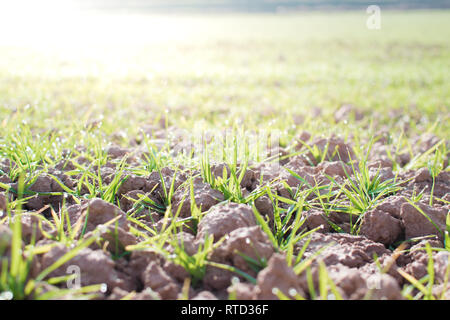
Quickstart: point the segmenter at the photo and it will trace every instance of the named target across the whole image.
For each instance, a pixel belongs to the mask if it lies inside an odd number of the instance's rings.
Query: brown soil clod
[[[404,203],[401,207],[401,216],[405,231],[405,235],[406,239],[431,235],[437,235],[442,241],[443,237],[443,233],[446,229],[446,218],[449,211],[445,208],[434,208],[422,203],[418,203],[414,206],[409,203]]]
[[[105,248],[112,253],[116,254],[120,254],[124,253],[127,246],[137,244],[137,238],[123,229],[123,228],[112,225],[107,225],[109,226],[104,226],[97,229],[99,231],[97,235],[94,231],[89,232],[84,235],[85,240],[91,237],[97,237],[97,240],[91,246],[91,248],[96,249],[101,249]]]
[[[339,264],[330,267],[328,271],[332,280],[333,280],[337,287],[342,289],[347,299],[356,300],[368,299],[371,300],[403,300],[400,287],[395,279],[391,275],[379,273],[371,274],[367,274],[357,269],[355,269]]]
[[[269,240],[267,235],[263,232],[259,226],[255,226],[251,227],[245,227],[237,229],[231,232],[225,240],[213,253],[211,260],[232,265],[240,270],[256,277],[256,274],[251,267],[251,263],[249,258],[255,261],[260,261],[262,264],[267,263],[274,251],[273,247]]]
[[[382,243],[387,246],[391,245],[395,241],[399,238],[402,233],[402,228],[401,221],[393,217],[389,213],[376,209],[374,209],[364,214],[363,221],[360,230],[360,234],[365,236],[369,239],[373,241]]]
[[[305,256],[306,258],[325,246],[328,246],[319,254],[319,258],[327,265],[332,265],[340,263],[352,268],[360,267],[373,261],[374,254],[380,256],[389,252],[383,244],[372,241],[363,236],[356,236],[348,234],[327,234],[313,233],[311,236],[311,241],[305,252]],[[301,250],[302,247],[306,239],[301,239],[296,245],[297,250]]]
[[[257,281],[257,286],[255,290],[255,295],[257,299],[264,300],[271,300],[278,299],[278,297],[274,291],[274,288],[292,299],[297,294],[303,297],[307,297],[300,285],[298,276],[294,272],[287,264],[285,255],[279,254],[274,254],[269,261],[267,267],[258,274]]]
[[[229,203],[215,205],[203,218],[198,225],[197,239],[203,239],[207,234],[214,236],[214,241],[217,241],[238,228],[256,226],[256,221],[252,209],[248,206],[243,204]]]
[[[335,121],[337,123],[343,121],[353,120],[358,121],[363,120],[364,116],[363,112],[361,111],[356,107],[348,104],[344,104],[343,106],[336,111],[334,115]]]
[[[37,194],[26,202],[26,208],[30,210],[39,210],[45,206],[50,205],[54,210],[58,210],[61,204],[63,199],[63,195],[40,195],[47,193],[61,193],[64,191],[60,185],[51,177],[47,175],[39,175],[30,187],[28,187],[28,191],[32,192]]]
[[[97,198],[91,200],[81,207],[81,213],[79,219],[79,223],[85,224],[85,232],[89,232],[94,230],[98,225],[102,225],[107,223],[116,218],[112,225],[116,227],[116,225],[126,231],[129,229],[128,222],[126,218],[126,214],[116,206],[101,199]]]
[[[87,248],[83,248],[75,257],[58,268],[49,274],[49,277],[65,276],[72,272],[80,272],[78,276],[81,286],[96,284],[105,284],[108,293],[114,288],[117,287],[129,291],[135,290],[135,283],[125,275],[115,270],[113,260],[101,250],[94,250]],[[50,266],[67,253],[70,249],[62,244],[57,244],[40,257],[40,269],[43,270]]]
[[[314,140],[310,145],[312,147],[317,147],[323,154],[326,150],[325,160],[332,161],[342,161],[347,163],[351,160],[355,160],[356,158],[355,154],[351,146],[345,143],[343,139],[334,137],[327,139],[323,138]],[[310,151],[306,156],[312,164],[317,165],[318,163],[316,159]]]
[[[195,201],[195,205],[200,208],[201,212],[208,211],[211,207],[224,200],[224,195],[219,191],[211,188],[209,184],[203,182],[202,178],[198,177],[193,180],[194,199],[190,200],[190,188],[189,184],[186,188],[179,188],[174,194],[172,201],[173,205],[172,210],[174,214],[179,212],[179,217],[185,218],[191,216],[191,200]]]
[[[177,299],[179,294],[181,290],[180,286],[155,262],[151,262],[144,270],[142,276],[142,280],[145,288],[150,288],[157,293],[158,293],[161,299],[165,299],[172,300]]]

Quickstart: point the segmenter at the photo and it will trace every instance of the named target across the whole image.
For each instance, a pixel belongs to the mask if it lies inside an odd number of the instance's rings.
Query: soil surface
[[[165,168],[146,175],[132,173],[133,166],[144,155],[138,144],[133,150],[115,146],[107,149],[108,163],[100,168],[91,168],[92,173],[100,173],[104,182],[112,181],[117,171],[116,162],[126,155],[128,164],[122,183],[115,193],[113,201],[97,198],[84,198],[90,192],[83,186],[78,197],[61,195],[65,188],[74,189],[81,177],[71,173],[78,163],[86,163],[87,159],[73,158],[39,175],[28,189],[36,194],[24,202],[21,217],[23,247],[33,243],[38,248],[48,248],[34,256],[30,275],[31,279],[50,266],[74,247],[59,240],[54,226],[55,217],[64,217],[71,222],[74,243],[95,237],[95,241],[78,252],[74,258],[52,271],[47,278],[65,276],[69,265],[79,266],[81,285],[106,284],[106,289],[99,293],[98,299],[177,299],[187,295],[189,299],[226,299],[233,296],[239,299],[278,299],[280,291],[286,297],[312,299],[319,293],[324,267],[335,288],[327,298],[335,298],[339,295],[344,299],[405,299],[402,290],[409,284],[404,274],[420,279],[429,274],[429,260],[432,255],[435,281],[432,291],[450,299],[450,286],[445,285],[449,267],[449,251],[445,250],[445,230],[450,208],[450,174],[448,164],[434,176],[429,168],[410,169],[408,165],[413,157],[427,150],[439,141],[436,137],[421,137],[413,147],[413,154],[390,159],[388,150],[394,148],[381,138],[373,145],[364,168],[369,177],[387,185],[391,189],[371,189],[369,197],[374,203],[358,213],[344,189],[355,194],[350,184],[361,185],[358,175],[362,174],[352,141],[336,137],[314,138],[304,132],[295,144],[295,150],[305,152],[283,159],[277,167],[267,163],[251,163],[246,168],[239,186],[242,195],[256,194],[255,198],[238,203],[204,177],[200,170]],[[12,188],[9,192],[0,193],[0,209],[6,216],[8,203],[17,199],[18,181],[11,181],[7,173],[14,167],[14,162],[2,161],[0,181]],[[198,277],[167,252],[179,255],[180,245],[187,258],[195,256],[210,244],[211,249],[205,256],[208,263]],[[296,235],[303,235],[290,248],[276,245],[266,229],[276,230],[276,225],[282,223],[286,231],[296,223],[300,225]],[[13,210],[0,226],[0,244],[3,257],[10,258],[12,232],[8,223],[19,211]],[[170,232],[172,240],[164,239],[146,247],[138,245],[164,233],[171,224],[178,225]],[[289,218],[288,209],[299,200],[298,194],[304,195],[304,204],[297,220],[295,213]],[[216,179],[222,177],[226,163],[212,163],[211,172]],[[336,116],[336,121],[343,121],[351,111],[343,108]],[[174,188],[169,207],[166,187]],[[325,156],[321,159],[312,153],[313,147]],[[278,245],[289,236],[288,232],[278,240]],[[287,201],[274,201],[274,194]],[[357,113],[352,116],[359,120],[363,115]],[[256,218],[256,210],[265,223]],[[272,192],[256,192],[265,188]],[[224,265],[229,269],[219,268],[217,264]],[[54,286],[64,288],[65,283]]]

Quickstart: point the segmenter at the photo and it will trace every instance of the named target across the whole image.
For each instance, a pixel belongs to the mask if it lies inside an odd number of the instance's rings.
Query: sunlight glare
[[[168,17],[133,14],[123,15],[81,11],[73,0],[45,0],[41,1],[29,0],[0,0],[0,45],[13,45],[46,47],[51,46],[66,46],[87,47],[102,44],[145,44],[164,41],[181,37],[186,38],[188,30],[181,25],[176,17]]]

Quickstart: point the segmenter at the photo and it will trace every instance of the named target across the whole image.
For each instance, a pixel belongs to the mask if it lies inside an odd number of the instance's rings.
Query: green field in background
[[[430,121],[448,119],[450,104],[450,12],[425,11],[421,12],[382,12],[381,30],[368,30],[366,26],[367,13],[363,12],[341,13],[320,13],[285,15],[222,15],[136,16],[109,18],[108,23],[114,24],[117,32],[108,34],[109,27],[106,23],[89,31],[93,39],[80,37],[72,44],[70,37],[44,39],[33,46],[22,43],[0,46],[0,112],[4,128],[11,128],[25,122],[32,127],[69,133],[81,123],[102,118],[102,130],[108,135],[120,131],[131,136],[143,124],[156,123],[163,114],[169,113],[170,124],[187,129],[199,123],[207,127],[226,127],[237,121],[249,127],[271,125],[282,129],[291,128],[297,116],[312,116],[311,108],[321,108],[323,117],[307,124],[325,133],[339,131],[339,126],[327,124],[327,117],[343,104],[348,103],[383,116],[390,110],[399,109],[407,115],[426,117]],[[431,128],[439,135],[448,134],[448,124]],[[103,41],[105,33],[110,41]]]

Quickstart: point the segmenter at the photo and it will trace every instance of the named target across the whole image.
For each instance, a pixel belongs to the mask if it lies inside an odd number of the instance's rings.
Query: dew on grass
[[[105,293],[107,290],[107,284],[103,283],[102,283],[100,287],[100,292]]]
[[[108,228],[106,225],[102,224],[103,225],[99,225],[98,228],[99,233],[103,233],[102,234],[107,232]]]
[[[13,293],[10,291],[5,291],[1,293],[0,294],[0,300],[12,300],[13,298]]]
[[[290,294],[288,295],[294,296],[298,293],[296,289],[294,288],[290,288],[288,292]]]

